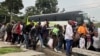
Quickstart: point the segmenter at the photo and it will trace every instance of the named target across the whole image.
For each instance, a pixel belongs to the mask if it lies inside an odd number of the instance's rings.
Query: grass
[[[23,51],[19,48],[15,47],[2,47],[4,48],[0,48],[0,54],[5,54],[15,52],[19,52]]]

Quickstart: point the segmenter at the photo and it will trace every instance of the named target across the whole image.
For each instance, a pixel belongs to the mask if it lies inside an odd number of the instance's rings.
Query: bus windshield
[[[85,13],[83,14],[84,20],[84,22],[88,24],[90,23],[90,19],[88,17],[87,13]]]

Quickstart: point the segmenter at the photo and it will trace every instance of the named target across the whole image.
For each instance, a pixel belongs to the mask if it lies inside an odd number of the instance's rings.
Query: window
[[[85,13],[83,14],[84,20],[84,22],[88,24],[90,22],[90,18],[89,20],[87,13]]]
[[[82,18],[80,17],[76,17],[76,22],[77,20],[79,26],[80,25],[84,22],[82,22]]]

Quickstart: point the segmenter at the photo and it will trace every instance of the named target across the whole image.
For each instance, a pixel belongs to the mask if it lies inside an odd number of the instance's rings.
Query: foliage
[[[40,11],[38,10],[37,9],[35,6],[30,6],[26,8],[26,16],[30,16],[40,14]]]
[[[0,12],[2,13],[0,14],[6,17],[7,16],[9,15],[10,19],[9,17],[10,22],[11,20],[16,18],[14,17],[15,15],[16,14],[20,13],[19,9],[20,10],[23,9],[24,5],[23,7],[22,0],[6,0],[2,2],[1,3],[2,10]],[[4,14],[5,15],[3,15],[3,14]],[[8,18],[7,17],[7,19],[8,19]]]
[[[7,7],[1,5],[1,2],[0,4],[0,15],[7,15],[8,14],[8,10]]]
[[[0,23],[4,23],[9,22],[9,20],[10,18],[9,19],[10,16],[8,12],[8,10],[6,6],[1,5],[1,2],[0,5]]]
[[[2,6],[6,6],[7,7],[9,12],[11,12],[15,14],[18,14],[19,13],[19,9],[20,10],[24,7],[22,3],[22,0],[4,0],[6,1],[2,2]]]
[[[60,9],[57,8],[58,2],[57,0],[36,0],[35,6],[31,6],[27,7],[25,11],[26,11],[26,14],[24,15],[26,19],[28,16],[29,16],[42,14],[53,13],[59,12],[57,11]]]
[[[36,4],[35,5],[39,11],[43,13],[43,14],[50,13],[54,13],[58,12],[58,7],[57,9],[58,1],[56,0],[36,0]]]

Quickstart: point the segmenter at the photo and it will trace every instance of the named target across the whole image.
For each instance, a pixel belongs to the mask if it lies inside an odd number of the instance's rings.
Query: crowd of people
[[[87,28],[86,23],[84,23],[79,26],[71,20],[70,20],[67,22],[69,23],[63,26],[59,25],[60,24],[56,24],[51,28],[49,25],[49,21],[45,21],[45,24],[43,25],[41,25],[41,22],[38,22],[36,25],[32,22],[31,21],[29,25],[27,25],[19,21],[17,22],[13,22],[5,24],[4,22],[4,24],[0,24],[0,37],[2,41],[9,42],[13,45],[16,44],[22,46],[20,45],[25,45],[25,48],[28,49],[30,48],[28,47],[32,47],[34,51],[35,50],[36,50],[37,43],[40,41],[40,47],[43,48],[48,47],[54,49],[55,52],[62,53],[61,50],[63,50],[61,49],[66,50],[66,54],[69,56],[71,55],[72,46],[73,47],[77,47],[79,48],[92,50],[99,51],[100,46],[99,45],[100,37],[98,36],[98,32],[96,27],[95,27],[93,23],[90,23],[92,24],[88,27]]]

